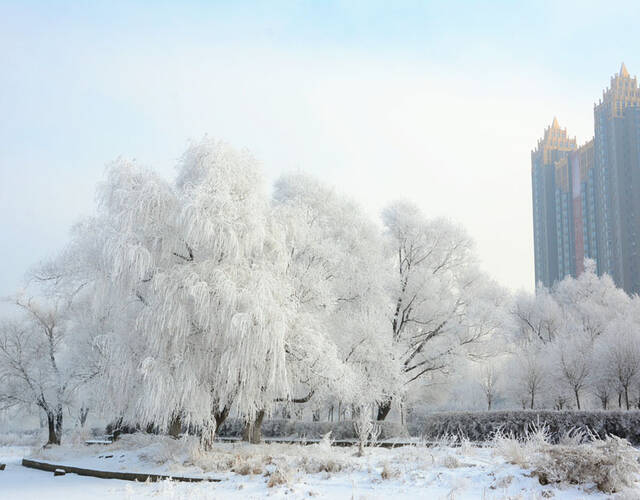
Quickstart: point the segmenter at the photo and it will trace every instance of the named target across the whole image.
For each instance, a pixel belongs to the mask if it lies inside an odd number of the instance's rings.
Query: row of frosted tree
[[[523,294],[517,296],[510,309],[514,320],[512,342],[506,349],[511,355],[494,358],[481,375],[482,386],[488,405],[502,390],[502,396],[523,408],[552,408],[557,410],[568,409],[599,408],[603,409],[640,407],[640,300],[636,295],[632,298],[616,287],[609,276],[597,277],[593,261],[587,261],[586,271],[576,279],[566,278],[550,290],[540,288],[535,296]]]
[[[64,421],[71,415],[83,424],[92,412],[106,419],[176,435],[185,428],[198,433],[206,447],[229,414],[246,421],[246,439],[257,442],[262,419],[282,409],[303,408],[316,417],[331,408],[350,408],[352,416],[364,411],[381,421],[394,409],[453,396],[455,382],[481,387],[489,403],[509,395],[511,404],[535,407],[546,404],[565,408],[574,399],[579,408],[588,392],[607,404],[621,397],[627,405],[637,377],[638,359],[627,358],[636,354],[637,303],[590,269],[577,280],[567,279],[553,291],[512,297],[479,269],[470,239],[461,228],[445,220],[426,218],[413,204],[392,202],[377,221],[335,190],[304,174],[284,175],[269,191],[251,154],[209,139],[190,145],[180,160],[173,183],[131,161],[118,160],[108,167],[104,182],[99,186],[95,214],[74,226],[68,245],[59,255],[29,272],[29,288],[11,299],[23,314],[5,319],[0,326],[0,409],[38,412],[47,419],[50,443],[60,443]],[[496,380],[509,378],[508,390]]]

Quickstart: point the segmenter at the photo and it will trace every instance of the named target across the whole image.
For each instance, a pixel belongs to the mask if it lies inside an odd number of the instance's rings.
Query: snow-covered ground
[[[362,457],[356,456],[357,448],[330,447],[327,443],[308,446],[281,444],[250,445],[241,443],[219,443],[208,453],[199,452],[195,442],[189,438],[176,441],[164,437],[142,435],[126,436],[114,445],[67,446],[46,450],[38,450],[23,446],[0,446],[0,463],[7,463],[6,471],[0,472],[0,499],[110,499],[165,498],[173,499],[254,498],[355,498],[512,499],[553,499],[611,498],[597,490],[593,484],[544,486],[525,469],[507,462],[495,449],[471,446],[449,447],[408,446],[394,449],[368,448]],[[222,478],[223,482],[183,483],[167,481],[146,484],[77,476],[73,474],[56,477],[51,473],[25,468],[19,464],[24,455],[51,462],[107,470],[164,473]],[[640,489],[626,489],[624,499],[640,498]]]

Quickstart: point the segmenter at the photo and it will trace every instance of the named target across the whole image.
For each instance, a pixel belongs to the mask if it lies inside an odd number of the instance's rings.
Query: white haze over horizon
[[[530,152],[554,116],[581,144],[593,135],[593,105],[622,61],[613,58],[587,78],[544,64],[544,60],[523,60],[478,39],[449,60],[395,47],[378,51],[337,44],[314,43],[312,47],[283,43],[264,44],[259,41],[178,36],[110,36],[100,32],[87,42],[89,28],[67,31],[69,27],[34,23],[25,35],[6,18],[0,40],[9,50],[0,53],[0,62],[6,71],[0,79],[0,103],[4,119],[0,125],[0,217],[3,236],[0,251],[0,297],[20,288],[26,269],[64,247],[72,224],[94,210],[94,192],[107,164],[122,154],[171,177],[188,141],[206,134],[249,149],[262,163],[267,181],[271,184],[280,174],[297,169],[314,175],[360,203],[375,219],[386,203],[401,197],[417,203],[429,218],[443,216],[463,225],[474,239],[483,268],[499,282],[512,289],[534,289],[530,173]],[[632,74],[640,70],[640,58],[624,60]],[[47,38],[33,34],[42,27]]]

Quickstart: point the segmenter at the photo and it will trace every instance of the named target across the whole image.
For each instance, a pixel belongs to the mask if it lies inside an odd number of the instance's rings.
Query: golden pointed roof
[[[556,117],[554,117],[551,127],[553,129],[558,129],[560,128]]]
[[[621,65],[620,72],[619,71],[620,76],[624,77],[628,77],[630,76],[628,71],[624,63],[624,61]]]

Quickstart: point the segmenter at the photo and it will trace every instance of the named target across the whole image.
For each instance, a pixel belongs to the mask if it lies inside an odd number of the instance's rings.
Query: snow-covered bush
[[[278,467],[269,477],[269,479],[266,486],[270,488],[287,484],[293,479],[293,474],[291,470],[285,467]]]
[[[381,474],[381,478],[384,480],[389,480],[394,479],[400,476],[400,472],[398,470],[391,467],[388,462],[385,462],[382,469]]]
[[[364,454],[364,447],[368,444],[374,446],[381,432],[380,426],[374,423],[369,416],[368,412],[364,411],[361,411],[357,419],[353,423],[355,432],[358,442],[359,448],[358,455],[361,456]]]
[[[523,440],[500,433],[493,439],[494,453],[503,456],[508,462],[527,469],[532,469],[532,473],[539,478],[540,484],[563,483],[585,485],[593,482],[598,489],[606,493],[618,492],[632,486],[640,473],[639,454],[626,440],[613,436],[602,439],[595,438],[588,442],[580,442],[585,436],[578,433],[564,440],[564,444],[550,444],[547,428],[542,427],[533,429]]]
[[[563,483],[578,484],[595,483],[598,489],[606,493],[618,492],[633,485],[640,472],[640,466],[638,462],[638,452],[625,440],[614,436],[603,440],[597,440],[579,445],[546,445],[533,458],[533,473],[539,477],[541,484],[554,483]]]

